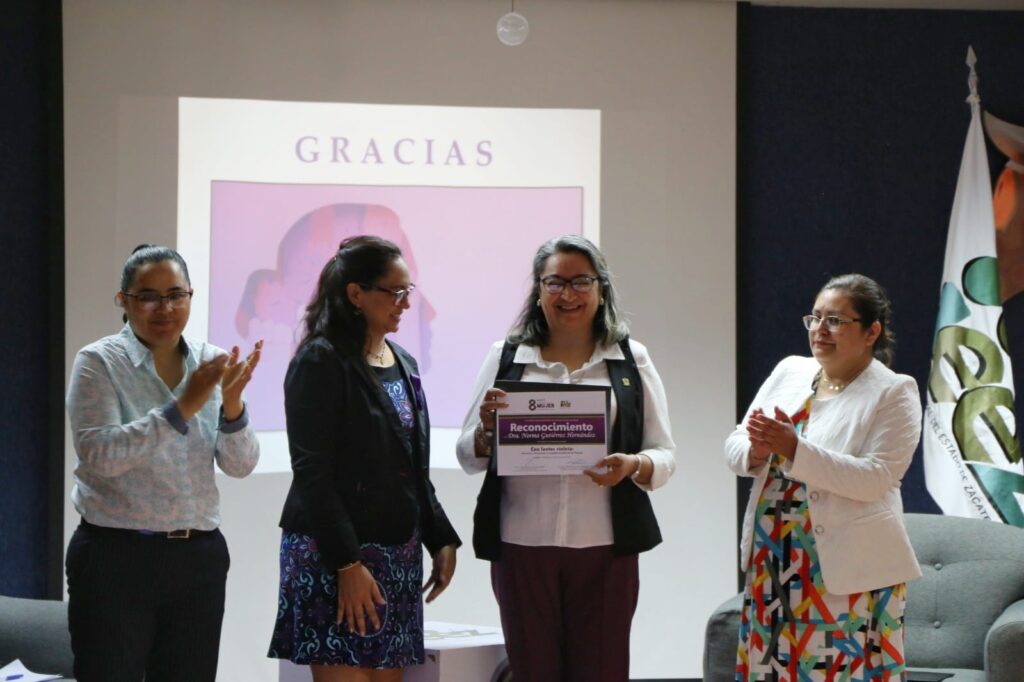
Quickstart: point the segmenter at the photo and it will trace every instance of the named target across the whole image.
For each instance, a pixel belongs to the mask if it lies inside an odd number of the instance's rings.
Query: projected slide
[[[301,320],[321,269],[345,237],[372,233],[394,241],[402,250],[418,288],[394,338],[417,357],[431,409],[434,466],[454,466],[453,441],[466,410],[475,374],[489,344],[504,334],[517,315],[527,289],[532,254],[540,243],[557,234],[580,233],[598,239],[599,116],[596,111],[530,110],[386,106],[182,99],[179,108],[179,207],[178,246],[190,264],[196,292],[189,332],[224,347],[250,347],[257,339],[264,339],[264,359],[245,396],[264,451],[260,471],[288,471],[282,385],[287,365],[302,334]]]

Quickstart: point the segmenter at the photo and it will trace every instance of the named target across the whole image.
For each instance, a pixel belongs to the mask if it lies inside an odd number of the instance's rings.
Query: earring
[[[599,305],[603,305],[605,304],[605,300],[604,297],[601,297],[599,301]]]
[[[357,316],[361,316],[363,314],[361,308],[355,307],[354,308],[353,314]]]
[[[539,298],[536,301],[536,305],[537,307],[541,307],[541,302]]]

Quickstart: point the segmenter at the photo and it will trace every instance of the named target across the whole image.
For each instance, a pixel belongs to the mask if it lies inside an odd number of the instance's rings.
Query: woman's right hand
[[[765,441],[755,437],[752,435],[748,436],[751,446],[748,455],[748,471],[752,471],[758,469],[768,461],[772,453],[771,448]],[[757,408],[752,412],[751,417],[759,417],[764,415],[762,408]]]
[[[366,621],[369,620],[374,632],[380,630],[381,625],[377,612],[376,605],[385,605],[386,601],[372,575],[366,567],[361,564],[338,571],[338,593],[337,624],[346,623],[350,632],[356,631],[362,636],[366,636]]]
[[[485,457],[490,456],[493,433],[496,423],[496,410],[508,407],[508,403],[504,402],[507,392],[495,387],[491,387],[485,391],[479,410],[480,422],[474,435],[474,450],[477,457]]]
[[[215,388],[219,384],[227,369],[230,355],[223,353],[214,358],[201,363],[191,377],[182,395],[177,401],[177,406],[186,422],[190,420],[205,404]]]
[[[508,407],[508,403],[504,402],[507,393],[501,389],[492,387],[486,390],[479,409],[480,419],[484,429],[490,431],[494,430],[496,422],[496,410]]]

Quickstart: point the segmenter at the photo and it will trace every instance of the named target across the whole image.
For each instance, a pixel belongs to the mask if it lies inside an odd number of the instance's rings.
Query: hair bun
[[[887,366],[891,366],[894,358],[896,338],[891,328],[892,304],[884,288],[871,278],[858,273],[850,273],[834,277],[827,282],[822,290],[839,290],[847,297],[861,319],[861,324],[867,326],[879,322],[881,331],[872,348],[874,357]]]

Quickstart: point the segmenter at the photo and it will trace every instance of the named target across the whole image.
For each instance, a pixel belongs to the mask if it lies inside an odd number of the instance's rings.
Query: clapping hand
[[[222,354],[209,360],[202,362],[190,378],[183,393],[177,401],[177,405],[182,416],[186,421],[190,420],[205,404],[225,373],[229,359],[228,355]]]
[[[751,443],[750,460],[750,469],[758,468],[765,463],[773,452],[785,458],[792,460],[795,454],[798,440],[793,423],[789,416],[779,408],[775,406],[774,413],[774,418],[768,416],[759,407],[750,416],[747,423],[748,436]]]
[[[239,362],[239,350],[236,345],[229,354],[222,354],[201,363],[191,377],[182,395],[177,401],[179,410],[186,421],[190,420],[206,403],[219,383],[222,387],[224,415],[229,422],[240,417],[243,408],[241,398],[242,390],[251,378],[253,371],[259,360],[262,341],[259,341],[244,362]]]
[[[243,409],[242,392],[251,379],[254,371],[260,360],[263,340],[259,340],[244,361],[239,361],[240,350],[236,345],[229,355],[221,381],[224,414],[225,420],[232,421],[240,417]]]

